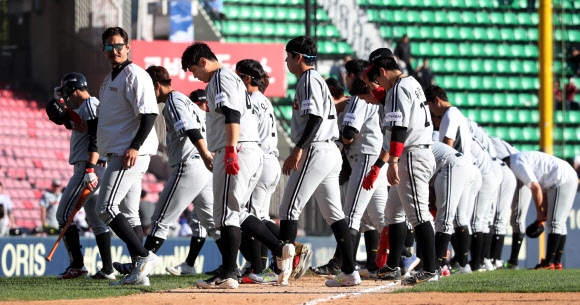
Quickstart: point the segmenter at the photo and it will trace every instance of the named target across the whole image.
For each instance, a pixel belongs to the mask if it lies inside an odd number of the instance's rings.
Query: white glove
[[[98,184],[98,178],[96,174],[95,173],[94,168],[86,168],[85,170],[85,174],[83,180],[87,187],[92,191],[93,191]]]

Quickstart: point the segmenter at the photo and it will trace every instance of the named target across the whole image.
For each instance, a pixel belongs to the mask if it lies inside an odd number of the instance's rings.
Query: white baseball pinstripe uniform
[[[545,222],[548,233],[566,235],[567,231],[566,222],[573,203],[577,188],[578,180],[576,172],[566,161],[560,159],[542,152],[534,151],[516,153],[510,156],[510,166],[517,179],[529,188],[532,182],[538,182],[547,196],[543,199],[547,201],[547,218]],[[524,228],[521,232],[526,232]]]
[[[499,150],[504,149],[504,145],[510,145],[504,141],[496,137],[491,137],[491,141],[496,151],[496,160],[495,162],[499,164],[502,171],[502,180],[499,186],[497,201],[497,207],[493,216],[492,234],[503,235],[507,234],[507,227],[509,220],[509,214],[516,188],[517,181],[512,171],[501,159],[502,156],[499,155]]]
[[[346,217],[342,210],[340,197],[339,176],[342,164],[341,154],[334,142],[339,138],[339,131],[337,123],[337,114],[333,99],[324,80],[317,71],[310,69],[302,74],[296,86],[291,125],[291,139],[293,143],[298,143],[303,134],[310,114],[321,117],[323,122],[309,147],[303,147],[303,153],[298,165],[298,169],[291,171],[284,193],[280,209],[280,216],[282,220],[298,220],[303,208],[314,194],[322,215],[329,225]]]
[[[257,184],[252,193],[249,205],[251,213],[261,220],[269,220],[269,208],[272,195],[275,191],[281,176],[281,167],[278,158],[279,153],[277,147],[278,140],[276,126],[276,121],[271,103],[259,90],[250,94],[250,98],[253,108],[258,120],[258,131],[260,138],[260,145],[263,151],[263,165],[262,172]]]
[[[436,161],[436,168],[435,173],[431,180],[431,184],[434,189],[435,193],[437,212],[435,223],[435,231],[449,234],[453,234],[453,223],[468,175],[469,176],[468,172],[471,168],[469,162],[463,158],[463,155],[456,150],[449,146],[440,142],[434,142],[432,148],[433,153]]]
[[[436,166],[435,159],[430,147],[433,143],[432,137],[433,125],[426,102],[425,96],[420,84],[413,77],[405,77],[397,80],[396,84],[387,92],[385,107],[385,118],[387,131],[383,143],[383,149],[389,151],[391,136],[390,130],[394,126],[407,127],[407,135],[402,153],[399,159],[399,171],[400,183],[395,186],[391,186],[385,210],[386,224],[404,223],[407,218],[414,228],[422,223],[434,221],[428,207],[429,199],[429,182],[435,171]]]
[[[461,112],[457,107],[450,107],[445,112],[441,119],[439,130],[439,141],[443,142],[446,137],[450,139],[454,140],[453,148],[464,155],[463,156],[468,163],[466,166],[471,168],[468,172],[468,176],[457,209],[455,224],[456,227],[469,226],[472,217],[471,214],[476,196],[479,191],[481,183],[481,175],[475,166],[470,165],[473,161],[473,157],[471,152],[472,140],[473,136],[470,130],[469,121]]]
[[[379,156],[382,144],[382,136],[378,111],[379,106],[368,104],[363,100],[354,96],[349,99],[345,108],[342,128],[349,126],[359,131],[355,135],[346,155],[352,170],[348,183],[343,210],[350,228],[359,230],[361,226],[361,220],[366,211],[369,215],[370,224],[380,231],[384,226],[384,211],[388,195],[388,182],[386,174],[387,167],[382,168],[375,182],[374,188],[366,191],[362,186],[362,182],[365,176]]]
[[[71,134],[70,143],[69,164],[74,165],[74,172],[67,185],[62,195],[57,212],[57,217],[59,225],[63,226],[69,218],[76,203],[85,186],[84,179],[86,164],[88,158],[89,134],[86,132],[80,132],[74,129]],[[109,231],[108,226],[103,223],[99,218],[97,214],[96,206],[102,178],[105,171],[106,162],[104,161],[104,157],[101,157],[95,169],[95,173],[99,179],[99,183],[90,196],[85,202],[83,206],[86,214],[86,220],[96,236]],[[80,119],[85,122],[97,118],[97,109],[99,105],[99,100],[93,96],[84,101],[78,108],[74,110],[78,115]]]
[[[495,181],[493,160],[487,151],[477,139],[473,138],[471,150],[474,162],[481,172],[481,186],[472,207],[471,220],[472,232],[477,232],[490,233],[490,227],[489,229],[490,222],[489,217],[491,208],[496,195],[498,185]]]
[[[209,111],[206,117],[208,150],[215,152],[213,172],[214,218],[216,229],[225,226],[234,226],[239,227],[249,214],[246,209],[246,205],[261,174],[263,162],[263,151],[259,146],[258,123],[244,84],[234,71],[226,68],[219,68],[213,75],[206,88]],[[228,175],[225,170],[224,158],[226,142],[225,117],[220,110],[223,105],[240,113],[240,130],[237,147],[240,172],[236,175]]]
[[[101,181],[101,190],[98,197],[97,210],[99,216],[107,226],[121,211],[125,215],[129,223],[134,227],[140,225],[140,221],[138,211],[142,185],[142,176],[147,171],[151,155],[156,154],[158,145],[158,140],[154,126],[138,152],[139,155],[134,166],[128,169],[123,169],[123,156],[133,140],[139,128],[142,114],[159,114],[152,80],[148,73],[134,63],[128,63],[114,79],[111,72],[104,80],[100,89],[98,113],[99,121],[97,135],[99,154],[108,158],[107,168]]]
[[[204,138],[206,133],[205,122],[205,113],[186,96],[180,92],[172,91],[168,96],[162,113],[165,120],[167,132],[166,141],[168,152],[168,163],[173,169],[172,173],[167,181],[156,205],[151,219],[152,223],[149,235],[164,239],[166,239],[171,227],[182,212],[196,197],[204,192],[211,194],[212,190],[211,178],[212,174],[206,167],[197,149],[188,137],[186,131],[192,129],[198,129]],[[203,227],[217,240],[217,237],[213,217],[213,196],[200,201],[195,207],[196,213]]]

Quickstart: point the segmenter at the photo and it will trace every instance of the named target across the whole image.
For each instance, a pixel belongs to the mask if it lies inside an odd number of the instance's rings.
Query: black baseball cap
[[[385,59],[390,58],[394,59],[394,55],[390,49],[388,48],[381,48],[374,50],[369,56],[369,63],[373,63],[381,59]]]
[[[206,91],[202,89],[199,89],[191,92],[189,97],[193,102],[197,104],[202,103],[207,101],[206,92]]]

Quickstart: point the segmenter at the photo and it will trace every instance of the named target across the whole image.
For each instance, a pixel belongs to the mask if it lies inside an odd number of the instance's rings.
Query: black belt
[[[425,144],[421,144],[419,145],[415,145],[415,147],[417,147],[421,149],[430,149],[430,146],[432,145]]]

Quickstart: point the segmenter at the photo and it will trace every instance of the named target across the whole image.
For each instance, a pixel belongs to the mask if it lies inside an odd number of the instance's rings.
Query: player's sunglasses
[[[124,50],[123,49],[123,47],[127,44],[123,43],[119,43],[117,44],[105,44],[103,47],[105,52],[112,52],[113,50],[114,49],[118,51]]]

